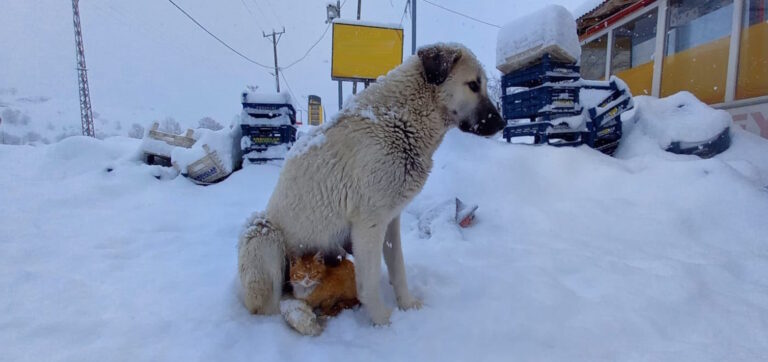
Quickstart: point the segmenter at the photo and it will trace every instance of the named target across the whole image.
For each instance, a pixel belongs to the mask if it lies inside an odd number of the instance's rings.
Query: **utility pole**
[[[267,38],[268,37],[272,37],[274,56],[274,61],[276,84],[276,88],[278,93],[280,92],[279,73],[278,61],[277,52],[277,44],[282,36],[285,32],[284,26],[282,32],[275,32],[273,28],[272,34],[267,34],[263,32],[263,37]]]
[[[72,0],[74,30],[76,45],[76,53],[78,77],[82,133],[85,136],[95,137],[92,111],[91,106],[86,63],[85,59],[79,11],[79,0]]]
[[[357,20],[360,20],[361,16],[361,0],[358,0],[357,5]],[[357,90],[357,83],[355,80],[353,83],[353,88],[352,93],[355,94],[356,94]]]
[[[417,19],[416,14],[416,4],[417,0],[410,0],[411,2],[412,27],[412,55],[416,53],[416,23]]]

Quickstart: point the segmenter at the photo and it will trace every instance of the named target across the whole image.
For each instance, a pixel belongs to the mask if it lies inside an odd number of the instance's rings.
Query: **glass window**
[[[605,79],[605,75],[607,52],[607,34],[601,37],[583,45],[582,49],[580,65],[581,65],[581,74],[584,79],[593,80]]]
[[[655,46],[657,19],[658,10],[654,9],[634,20],[613,30],[613,43],[611,59],[611,74],[616,75],[627,83],[634,95],[650,95],[651,91],[653,68],[653,58],[655,50]]]
[[[744,99],[768,95],[768,0],[745,0],[745,9],[741,37],[736,94],[736,99]]]
[[[724,102],[725,88],[733,7],[733,0],[669,0],[668,27],[665,52],[666,56],[663,62],[661,96],[667,96],[686,89],[708,104]]]

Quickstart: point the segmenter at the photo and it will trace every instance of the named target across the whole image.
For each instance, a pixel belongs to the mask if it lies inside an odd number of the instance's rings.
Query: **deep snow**
[[[133,162],[139,142],[128,138],[91,139],[75,136],[49,146],[0,146],[0,186],[0,311],[0,347],[6,360],[437,360],[760,360],[768,357],[768,225],[763,221],[768,211],[768,158],[768,142],[737,128],[732,149],[710,160],[664,153],[653,139],[632,131],[615,159],[590,149],[515,145],[451,131],[435,156],[435,167],[424,190],[404,212],[402,223],[406,264],[411,291],[426,304],[420,311],[394,311],[390,327],[371,328],[363,310],[347,311],[331,321],[320,338],[299,337],[279,316],[250,316],[237,299],[235,240],[247,215],[264,208],[280,169],[274,165],[248,165],[219,184],[201,188],[181,177],[170,180],[161,168]],[[419,230],[419,215],[454,197],[479,206],[474,226],[461,230],[448,218],[435,218],[428,239]],[[381,285],[386,303],[394,307],[394,295],[383,276]]]

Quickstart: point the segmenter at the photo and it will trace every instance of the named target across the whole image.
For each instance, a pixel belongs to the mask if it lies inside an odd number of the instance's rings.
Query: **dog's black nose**
[[[479,107],[477,113],[477,122],[473,128],[472,132],[482,136],[491,136],[502,130],[506,125],[499,113],[490,101],[483,102],[483,106]]]

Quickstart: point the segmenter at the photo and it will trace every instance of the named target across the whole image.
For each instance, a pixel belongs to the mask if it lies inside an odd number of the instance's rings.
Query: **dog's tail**
[[[275,314],[280,313],[279,303],[281,298],[284,281],[285,253],[286,243],[283,233],[278,227],[267,220],[264,213],[257,212],[250,217],[239,239],[238,246],[238,269],[242,290],[242,298],[247,309],[253,314]]]

